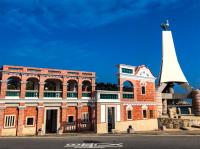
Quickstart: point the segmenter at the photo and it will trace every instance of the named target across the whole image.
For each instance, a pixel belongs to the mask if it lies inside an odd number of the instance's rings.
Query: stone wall
[[[158,126],[160,129],[163,125],[164,126],[168,129],[178,129],[182,127],[191,127],[193,125],[200,125],[200,117],[189,117],[186,116],[179,119],[169,118],[158,118]]]

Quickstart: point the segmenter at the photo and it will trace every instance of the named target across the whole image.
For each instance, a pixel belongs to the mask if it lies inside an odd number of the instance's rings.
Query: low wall
[[[23,130],[23,134],[24,136],[29,135],[36,135],[36,127],[24,127]]]
[[[116,129],[114,129],[118,132],[127,132],[127,128],[131,125],[133,129],[133,131],[144,131],[157,130],[158,128],[158,123],[157,119],[150,119],[146,120],[143,120],[131,121],[117,122],[116,125]]]
[[[2,129],[2,136],[16,136],[16,128],[4,128],[6,129]]]
[[[96,128],[97,131],[96,132],[100,134],[101,133],[108,133],[107,128],[107,123],[99,123],[101,124],[97,124],[97,130]]]
[[[200,127],[200,117],[190,116],[184,116],[178,119],[174,118],[158,118],[158,125],[160,129],[163,125],[164,126],[169,129],[177,129],[183,127],[191,127],[193,125],[199,125]]]
[[[146,131],[157,130],[158,128],[158,123],[157,119],[147,119],[149,120],[144,120],[130,121],[116,122],[115,124],[115,128],[114,132],[119,133],[127,132],[128,127],[131,125],[133,129],[133,131]],[[107,128],[107,123],[99,123],[101,124],[97,124],[97,133],[108,133]]]

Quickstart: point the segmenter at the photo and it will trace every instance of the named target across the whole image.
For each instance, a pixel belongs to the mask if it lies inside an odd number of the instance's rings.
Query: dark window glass
[[[145,86],[142,86],[142,94],[145,94],[146,93],[146,89]]]
[[[26,125],[29,126],[35,125],[34,124],[34,118],[32,117],[28,118],[27,117],[27,121]]]
[[[74,116],[68,116],[68,123],[74,123]]]
[[[133,70],[132,69],[122,68],[122,72],[125,73],[132,74],[133,72]]]
[[[129,110],[127,111],[128,119],[132,119],[132,112],[133,111]]]
[[[150,110],[150,118],[154,118],[154,114],[153,110]]]
[[[147,118],[147,110],[143,110],[143,118]]]

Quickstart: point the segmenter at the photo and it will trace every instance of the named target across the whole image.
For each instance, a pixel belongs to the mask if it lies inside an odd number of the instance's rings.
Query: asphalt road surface
[[[63,149],[84,148],[96,148],[121,149],[125,148],[130,149],[200,149],[200,136],[84,136],[70,136],[58,137],[55,136],[51,137],[34,137],[20,138],[22,137],[14,138],[0,138],[0,149]]]

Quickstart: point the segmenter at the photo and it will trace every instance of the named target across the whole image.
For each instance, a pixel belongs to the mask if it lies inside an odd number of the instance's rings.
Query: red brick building
[[[99,133],[106,133],[109,131],[126,131],[130,124],[135,130],[148,130],[157,129],[157,118],[155,95],[155,79],[148,68],[144,66],[135,67],[126,65],[119,65],[119,71],[118,75],[119,81],[119,91],[95,91],[95,82],[96,76],[94,72],[85,72],[68,70],[64,70],[37,68],[17,66],[10,66],[4,65],[1,70],[0,75],[1,84],[0,87],[0,136],[6,136],[10,135],[14,136],[33,135],[40,135],[50,133],[64,133],[88,131],[93,131]],[[127,82],[129,86],[125,86]]]

